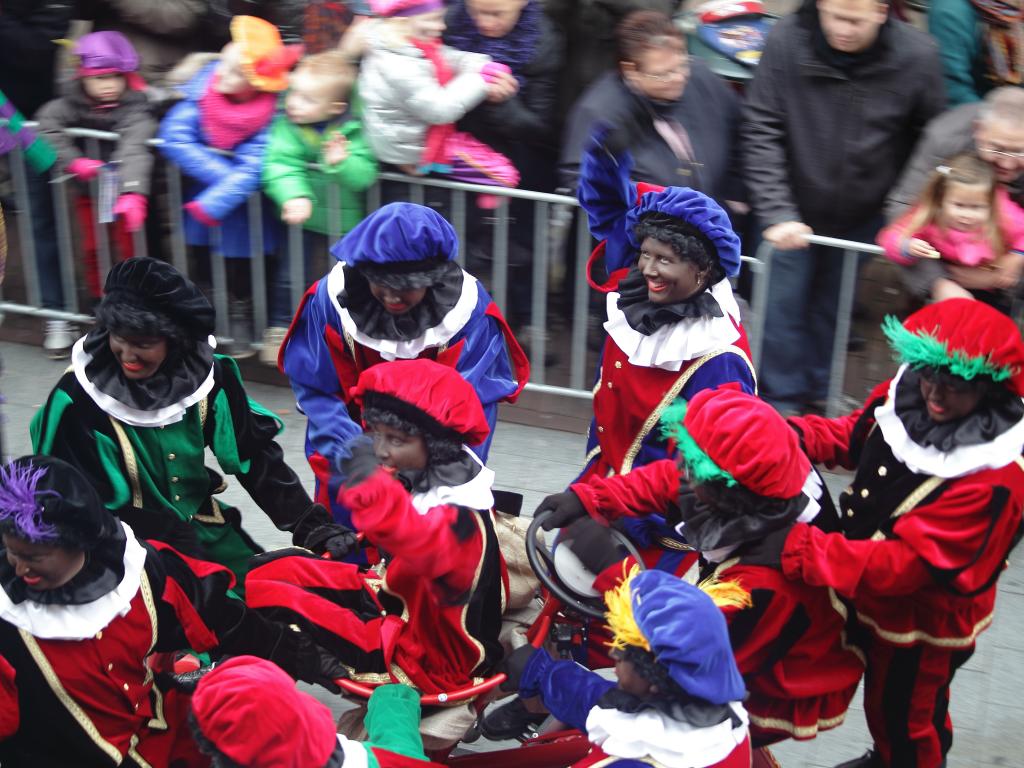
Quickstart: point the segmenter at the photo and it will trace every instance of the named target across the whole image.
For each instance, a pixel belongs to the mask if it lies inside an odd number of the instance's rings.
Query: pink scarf
[[[215,90],[217,79],[216,72],[210,79],[206,90],[199,101],[200,121],[203,132],[210,146],[224,150],[231,150],[263,129],[273,117],[276,105],[276,94],[260,92],[250,99],[243,101],[236,101]]]
[[[423,154],[420,160],[420,167],[426,171],[433,170],[444,171],[450,164],[448,143],[455,130],[454,123],[430,125],[427,130]],[[452,70],[443,57],[441,50],[442,43],[439,39],[429,40],[412,39],[411,43],[422,52],[424,56],[433,66],[437,82],[444,87],[454,78]]]

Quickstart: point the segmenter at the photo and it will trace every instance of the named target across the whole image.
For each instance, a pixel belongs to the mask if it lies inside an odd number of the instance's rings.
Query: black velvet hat
[[[214,330],[215,311],[209,301],[193,283],[168,263],[148,257],[139,257],[126,260],[114,266],[107,275],[104,298],[96,312],[100,323],[109,330],[119,331],[118,325],[130,322],[129,330],[139,331],[152,325],[150,332],[156,335],[174,335],[167,326],[167,321],[191,339],[205,341]],[[135,323],[129,320],[134,315]]]
[[[48,456],[34,455],[19,458],[0,468],[0,532],[36,543],[45,543],[88,551],[107,540],[119,536],[120,527],[116,519],[103,505],[94,488],[78,470],[62,460]]]

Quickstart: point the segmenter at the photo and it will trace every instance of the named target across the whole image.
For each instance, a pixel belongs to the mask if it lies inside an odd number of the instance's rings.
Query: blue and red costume
[[[756,380],[746,335],[740,321],[740,313],[727,278],[738,275],[740,267],[740,244],[726,213],[710,198],[689,188],[636,184],[630,180],[631,160],[628,153],[615,157],[595,139],[582,157],[579,196],[593,235],[602,241],[590,258],[588,276],[591,286],[607,295],[608,333],[598,365],[594,389],[594,415],[588,435],[586,464],[577,481],[581,482],[623,473],[669,456],[669,445],[656,428],[664,410],[680,397],[687,400],[700,391],[735,382],[745,392],[756,394]],[[643,218],[652,212],[672,216],[697,229],[712,247],[727,277],[704,288],[721,310],[721,316],[685,316],[648,334],[631,327],[619,306],[620,284],[636,272],[640,243],[635,230]],[[695,562],[696,554],[679,549],[685,542],[656,514],[642,521],[629,521],[625,526],[629,534],[644,550],[648,566],[683,575]],[[609,279],[599,284],[592,272],[601,258]]]
[[[481,283],[452,263],[446,286],[430,285],[425,303],[434,301],[433,294],[442,290],[454,295],[449,303],[436,302],[429,306],[437,308],[433,320],[425,320],[418,335],[409,339],[391,339],[372,336],[359,327],[355,311],[343,304],[347,289],[366,267],[400,274],[410,266],[432,265],[429,270],[454,261],[459,245],[453,226],[433,210],[416,204],[394,203],[374,212],[331,249],[339,264],[307,290],[285,339],[278,364],[289,377],[300,408],[307,415],[306,454],[316,478],[316,501],[329,507],[337,520],[349,526],[351,514],[337,502],[342,479],[337,465],[347,455],[346,444],[362,432],[358,409],[348,394],[363,370],[396,359],[426,358],[454,368],[472,385],[483,406],[491,432],[483,442],[471,448],[485,462],[500,402],[514,402],[529,378],[529,362],[499,309]]]

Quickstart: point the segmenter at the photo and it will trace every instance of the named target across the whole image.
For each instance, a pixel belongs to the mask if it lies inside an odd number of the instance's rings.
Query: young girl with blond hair
[[[904,273],[904,283],[915,296],[938,301],[949,298],[983,298],[983,293],[993,290],[997,292],[1014,289],[1020,278],[1019,264],[1024,258],[1024,210],[1011,201],[1006,191],[997,181],[990,166],[972,154],[965,153],[953,157],[935,169],[913,210],[880,232],[878,241],[890,259],[908,268]],[[999,273],[986,280],[966,280],[964,267]]]

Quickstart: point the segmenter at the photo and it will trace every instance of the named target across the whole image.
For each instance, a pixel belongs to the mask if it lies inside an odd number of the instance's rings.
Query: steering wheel
[[[599,600],[581,596],[564,583],[558,576],[553,555],[545,543],[538,543],[542,523],[555,511],[549,509],[540,512],[534,516],[526,534],[526,550],[528,561],[544,588],[561,601],[566,608],[590,618],[603,620],[605,615],[603,601],[599,608],[596,604]],[[637,563],[641,571],[646,569],[642,556],[632,541],[620,531],[614,528],[610,528],[611,535],[616,541]]]

